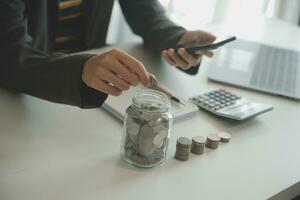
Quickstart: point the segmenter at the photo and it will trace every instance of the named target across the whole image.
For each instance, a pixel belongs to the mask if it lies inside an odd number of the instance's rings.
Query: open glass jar
[[[173,119],[170,110],[170,100],[168,96],[160,92],[153,90],[143,90],[136,93],[132,100],[132,104],[127,108],[124,123],[124,131],[121,149],[121,156],[129,163],[139,167],[153,167],[165,161],[166,157],[171,126]]]

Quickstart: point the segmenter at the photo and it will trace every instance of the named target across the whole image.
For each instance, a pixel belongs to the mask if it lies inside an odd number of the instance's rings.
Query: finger
[[[215,54],[211,51],[205,51],[199,50],[195,52],[197,55],[204,55],[208,57],[211,57]]]
[[[95,80],[94,88],[98,90],[113,96],[118,96],[122,94],[122,91],[116,87],[111,85],[108,83],[99,79],[96,82]]]
[[[216,36],[208,32],[200,31],[189,31],[187,32],[186,32],[178,43],[178,45],[185,45],[197,43],[211,43],[216,40]]]
[[[162,55],[167,62],[171,65],[175,66],[176,65],[175,61],[172,60],[172,59],[168,54],[166,50],[165,49],[162,53]]]
[[[131,56],[127,54],[128,53],[122,51],[118,51],[117,53],[117,57],[121,63],[127,66],[132,72],[136,73],[140,80],[143,84],[144,85],[148,85],[150,80],[147,72],[143,64]]]
[[[168,55],[175,61],[176,65],[177,65],[182,68],[184,69],[188,69],[189,68],[189,64],[177,55],[177,53],[173,50],[175,49],[169,49],[168,51]]]
[[[128,90],[130,88],[130,84],[127,82],[123,80],[115,74],[112,72],[107,70],[103,72],[103,80],[107,82],[112,84],[114,86],[121,90]]]
[[[202,31],[198,31],[197,37],[198,35],[197,41],[202,42],[206,42],[210,43],[215,41],[216,40],[216,36],[208,32]]]
[[[197,59],[188,53],[184,48],[181,48],[178,50],[179,56],[180,54],[182,58],[185,59],[186,62],[190,64],[188,65],[194,66],[198,64],[199,63],[199,59]]]
[[[124,80],[131,84],[132,85],[136,86],[138,83],[138,77],[133,73],[129,71],[129,69],[117,60],[113,60],[111,66],[108,68],[112,71],[119,76]]]

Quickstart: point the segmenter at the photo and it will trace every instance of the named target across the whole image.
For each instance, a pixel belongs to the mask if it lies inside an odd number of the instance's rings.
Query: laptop
[[[132,102],[132,98],[134,97],[135,93],[139,91],[139,90],[143,90],[147,89],[142,86],[143,85],[139,85],[135,87],[131,87],[128,91],[123,92],[122,95],[116,97],[112,96],[108,96],[108,98],[104,103],[102,107],[114,116],[120,120],[123,121],[125,114],[126,109]],[[171,108],[170,108],[173,119],[175,121],[189,117],[190,117],[196,114],[199,109],[198,107],[193,104],[189,101],[184,101],[184,104],[182,104],[171,101]]]
[[[261,91],[264,92],[280,95],[300,100],[300,52],[266,45],[244,40],[238,40],[219,49],[216,53],[208,72],[208,78],[211,80]]]

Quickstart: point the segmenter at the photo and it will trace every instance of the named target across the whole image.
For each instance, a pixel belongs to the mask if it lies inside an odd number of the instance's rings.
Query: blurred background
[[[223,21],[224,20],[237,19],[244,20],[248,22],[253,19],[253,22],[257,21],[255,18],[263,16],[271,18],[275,18],[300,26],[300,0],[158,0],[165,7],[167,15],[176,23],[190,30],[201,29],[202,26]],[[115,1],[115,3],[109,28],[109,33],[107,39],[107,44],[126,43],[136,41],[142,41],[139,37],[134,35],[131,31],[123,17],[118,1]]]

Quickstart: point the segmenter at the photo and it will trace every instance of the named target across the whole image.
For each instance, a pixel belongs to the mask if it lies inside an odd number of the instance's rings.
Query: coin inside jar
[[[156,148],[160,148],[163,144],[164,140],[165,137],[163,135],[159,134],[158,134],[154,137],[153,142],[153,143]]]
[[[172,116],[170,112],[170,100],[167,96],[156,91],[148,90],[137,92],[132,100],[132,105],[129,106],[126,111],[127,116],[125,117],[124,126],[124,134],[122,142],[122,151],[121,153],[124,159],[131,164],[140,167],[152,167],[162,163],[166,159],[168,142],[168,134],[169,134],[172,122]]]
[[[139,125],[133,122],[130,122],[127,126],[127,130],[129,135],[131,136],[135,136],[134,137],[138,135],[139,131],[139,127],[140,129]]]
[[[142,112],[141,118],[142,117],[145,121],[149,121],[153,118],[153,114],[148,112]]]

